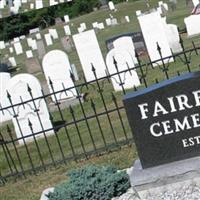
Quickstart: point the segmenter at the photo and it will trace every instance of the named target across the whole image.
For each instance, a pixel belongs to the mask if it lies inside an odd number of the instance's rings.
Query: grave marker
[[[105,69],[106,71],[106,66],[102,55],[96,35],[93,29],[79,34],[73,35],[73,38],[75,45],[80,61],[81,62],[85,77],[87,81],[90,81],[95,79],[94,74],[92,71],[92,63],[94,67],[95,67],[97,76],[98,78],[106,76]]]
[[[74,84],[70,76],[71,66],[70,68],[70,63],[68,57],[66,53],[60,50],[52,50],[44,56],[42,63],[43,69],[49,88],[50,92],[53,92],[52,88],[50,84],[49,79],[50,78],[53,83],[54,91],[55,92],[72,87],[74,87]],[[55,103],[57,98],[58,101],[65,99],[73,97],[77,95],[76,91],[74,88],[69,90],[58,93],[55,95],[50,96]]]

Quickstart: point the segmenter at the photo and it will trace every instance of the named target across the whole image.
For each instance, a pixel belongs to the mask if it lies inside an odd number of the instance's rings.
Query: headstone
[[[116,18],[112,18],[114,19],[111,19],[111,25],[115,26],[115,25],[119,24],[118,23]]]
[[[178,30],[178,27],[176,25],[172,24],[166,24],[165,29],[168,42],[171,49],[173,53],[178,53],[183,51],[183,50],[180,43],[180,38]]]
[[[139,91],[130,93],[125,96],[124,101],[125,107],[134,138],[137,148],[139,157],[143,168],[147,168],[188,158],[200,155],[200,138],[199,134],[200,130],[200,116],[199,112],[200,100],[200,91],[199,87],[200,83],[200,72],[189,73],[160,83]]]
[[[192,0],[194,7],[195,7],[200,3],[199,0]]]
[[[126,23],[127,21],[129,24],[130,20],[129,16],[125,16]]]
[[[2,107],[6,107],[4,106],[8,104],[8,99],[6,97],[6,93],[5,89],[7,84],[11,77],[9,73],[5,72],[0,72],[0,81],[1,85],[0,90],[0,103]],[[10,113],[6,110],[2,110],[4,111],[0,111],[0,124],[6,121],[8,121],[12,119],[12,115],[10,115]]]
[[[71,31],[69,25],[65,25],[64,28],[65,34],[67,35],[71,35]]]
[[[29,119],[32,124],[33,132],[36,133],[43,132],[34,136],[36,137],[40,137],[44,135],[44,130],[49,130],[48,132],[46,131],[47,136],[54,133],[47,106],[45,101],[43,98],[39,98],[33,102],[33,101],[27,103],[22,106],[14,106],[14,108],[13,108],[17,114],[17,118],[12,118],[17,138],[21,138],[22,136],[26,136],[25,141],[33,141],[33,136],[31,135],[32,133],[28,124]],[[19,74],[10,79],[6,86],[6,90],[8,91],[11,96],[12,101],[13,105],[17,105],[17,104],[21,103],[21,100],[26,101],[31,100],[31,97],[27,87],[28,84],[31,89],[31,91],[34,99],[35,98],[41,97],[43,96],[42,91],[42,89],[38,80],[33,76],[29,74]],[[20,139],[18,142],[21,144],[24,144],[24,140]],[[35,111],[35,108],[36,109],[40,110],[38,111],[39,117],[37,115]],[[10,109],[10,112],[13,113],[13,109]],[[35,102],[36,107],[37,108],[33,107]]]
[[[9,50],[10,53],[13,53],[14,52],[13,47],[10,47]]]
[[[115,91],[120,91],[120,90],[133,88],[134,86],[136,87],[140,85],[140,81],[138,76],[136,70],[133,70],[125,72],[122,73],[122,71],[134,68],[134,63],[130,54],[126,51],[120,50],[120,51],[113,49],[107,54],[106,61],[106,62],[108,70],[111,75],[116,73],[119,72],[119,74],[112,76],[111,81],[112,79],[113,88],[114,86]],[[114,62],[114,57],[117,64],[117,70]]]
[[[31,46],[32,50],[37,50],[37,44],[36,40],[32,40],[31,42]]]
[[[44,44],[43,40],[39,40],[36,42],[37,44],[38,58],[41,59],[43,58],[46,53],[45,45]]]
[[[106,71],[106,67],[98,41],[95,33],[94,30],[90,30],[79,34],[73,35],[73,38],[78,55],[83,69],[86,80],[89,81],[95,80],[95,77],[93,72],[92,71],[92,64],[96,70],[97,79],[98,78],[106,76],[105,69]]]
[[[80,27],[82,27],[83,30],[86,30],[87,29],[86,24],[87,23],[82,23],[81,22]]]
[[[135,49],[132,38],[128,36],[125,36],[121,37],[115,40],[113,43],[114,48],[119,51],[128,51],[131,56],[134,63],[137,64],[138,62],[136,57],[135,56]]]
[[[68,15],[67,15],[64,16],[64,20],[67,24],[70,20]]]
[[[31,10],[34,9],[34,3],[30,3],[30,8]]]
[[[161,49],[162,57],[162,58],[166,58],[167,57],[172,56],[171,50],[169,45],[161,17],[159,13],[157,12],[153,12],[148,14],[138,16],[139,23],[141,28],[146,45],[149,56],[152,62],[159,60],[161,57],[158,50],[157,49],[157,43]],[[173,57],[172,59],[164,59],[162,60],[166,63],[171,62],[173,61]],[[156,63],[158,64],[162,64],[162,61],[160,61]]]
[[[43,0],[35,0],[35,5],[36,9],[40,9],[43,8]]]
[[[0,49],[5,49],[5,42],[4,41],[0,41]]]
[[[53,91],[49,82],[49,77],[53,83],[54,91],[55,92],[57,92],[67,88],[74,87],[74,84],[70,76],[70,69],[71,71],[70,63],[68,57],[66,53],[60,50],[52,50],[44,56],[42,64],[44,73],[49,87],[50,92],[54,92]],[[65,99],[73,97],[77,95],[75,88],[62,92],[60,92],[56,94],[51,96],[52,99],[55,103],[57,98],[58,101]]]
[[[41,31],[40,30],[37,26],[37,28],[31,29],[29,31],[30,34],[34,34]]]
[[[200,34],[200,26],[196,25],[198,24],[200,19],[200,15],[192,15],[184,19],[184,21],[186,26],[187,32],[189,37],[195,36],[199,34]]]
[[[22,46],[20,42],[16,42],[15,44],[14,42],[14,46],[16,54],[19,55],[23,53],[23,51]]]
[[[109,1],[108,4],[110,10],[113,11],[115,10],[115,6],[113,2],[111,1]]]
[[[98,25],[98,29],[100,29],[101,30],[105,28],[104,25],[104,23],[99,23]]]
[[[30,58],[25,61],[26,69],[29,74],[35,74],[42,71],[41,65],[40,64],[37,58]]]
[[[17,66],[16,61],[14,57],[11,57],[8,59],[12,67],[16,67]]]
[[[109,26],[113,25],[112,24],[111,20],[112,19],[108,18],[104,21],[106,21],[106,25]]]
[[[46,45],[49,46],[53,44],[53,42],[50,34],[45,34],[44,37],[45,37]]]
[[[58,39],[58,34],[56,29],[49,29],[49,33],[52,37],[54,39]]]
[[[76,67],[75,64],[71,64],[71,70],[73,74],[76,81],[80,80],[79,79],[78,72]]]
[[[39,40],[42,38],[40,33],[37,33],[36,35],[36,39]]]
[[[92,22],[92,27],[94,28],[98,28],[98,22],[94,22],[93,24]]]
[[[26,51],[26,57],[28,58],[32,58],[33,56],[33,54],[31,50],[27,50],[29,51]]]

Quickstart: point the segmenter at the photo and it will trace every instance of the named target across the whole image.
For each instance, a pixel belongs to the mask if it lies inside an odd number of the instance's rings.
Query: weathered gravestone
[[[72,39],[68,36],[63,37],[61,39],[61,43],[65,51],[66,50],[67,52],[71,52],[73,47],[73,43]]]
[[[93,72],[92,71],[92,65],[95,67],[96,71],[97,78],[100,78],[106,76],[105,69],[106,71],[106,67],[102,54],[96,35],[94,30],[93,29],[88,31],[74,35],[73,34],[73,38],[78,55],[83,69],[86,80],[89,81],[95,80],[95,77]]]
[[[46,51],[44,43],[42,40],[38,40],[40,41],[37,41],[37,47],[38,55],[39,59],[42,59],[46,53]]]
[[[33,74],[43,71],[42,70],[41,66],[37,58],[28,58],[30,59],[26,59],[25,63],[26,67],[28,73]]]
[[[128,51],[125,51],[113,49],[107,54],[106,61],[107,67],[109,72],[111,75],[117,73],[119,74],[112,76],[111,81],[112,79],[113,88],[114,86],[115,91],[120,91],[120,90],[133,88],[134,86],[136,87],[140,85],[140,81],[136,71],[136,70],[132,68],[136,67],[135,66],[132,58]],[[116,64],[118,66],[115,66],[114,61],[115,58]],[[131,71],[128,71],[128,69],[132,69]],[[125,70],[127,70],[126,72],[122,72]]]
[[[40,133],[34,136],[38,137],[43,136],[45,131],[47,135],[55,133],[54,132],[47,106],[45,101],[42,97],[42,93],[40,84],[38,80],[34,76],[27,74],[20,74],[11,78],[6,85],[5,91],[8,91],[13,104],[13,108],[9,108],[10,113],[12,114],[12,118],[17,138],[21,138],[22,136],[26,136],[25,141],[33,141],[33,137],[29,124],[29,119],[32,124],[33,133]],[[17,140],[20,144],[24,144],[24,140],[22,139]],[[19,105],[23,99],[23,102],[30,101],[22,105]],[[28,85],[31,90],[32,98],[30,92],[28,92]],[[38,98],[37,100],[29,101],[33,98]],[[10,106],[9,102],[6,106]],[[16,117],[13,116],[16,115]]]
[[[200,115],[199,111],[200,107],[200,72],[187,74],[168,80],[145,89],[128,94],[124,98],[124,103],[130,125],[133,133],[139,156],[140,162],[137,161],[134,167],[131,179],[132,185],[143,190],[153,186],[160,186],[165,185],[171,182],[179,182],[189,178],[194,178],[200,171],[200,157],[192,158],[200,155]]]
[[[49,88],[50,92],[57,92],[56,95],[52,94],[51,97],[54,102],[69,98],[74,97],[77,95],[76,91],[74,87],[74,84],[71,78],[70,74],[71,68],[70,63],[68,57],[66,53],[60,50],[52,50],[45,55],[42,62],[43,69]],[[53,89],[51,83],[50,85],[50,80],[51,80],[53,84]],[[70,89],[67,88],[72,88]]]

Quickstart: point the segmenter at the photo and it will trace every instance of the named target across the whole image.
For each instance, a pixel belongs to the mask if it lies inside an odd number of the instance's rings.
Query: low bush
[[[61,184],[56,187],[54,192],[48,195],[49,200],[110,200],[111,198],[119,196],[126,192],[129,187],[130,189],[130,184],[128,176],[125,172],[117,172],[116,168],[110,167],[85,166],[87,167],[76,170],[71,171],[68,175],[69,176],[69,180]]]

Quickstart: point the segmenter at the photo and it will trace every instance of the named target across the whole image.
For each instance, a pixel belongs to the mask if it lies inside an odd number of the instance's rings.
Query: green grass
[[[137,156],[134,145],[133,147],[125,147],[118,151],[99,157],[94,157],[87,161],[82,161],[77,164],[74,162],[69,162],[67,166],[63,166],[56,169],[52,168],[46,172],[42,173],[37,176],[29,176],[28,179],[19,181],[16,183],[11,181],[4,187],[0,188],[0,200],[38,200],[42,190],[49,186],[53,186],[57,183],[65,179],[64,173],[69,169],[90,163],[101,164],[99,165],[110,164],[115,165],[120,169],[130,167],[133,161]],[[97,34],[98,39],[104,58],[106,55],[107,51],[105,43],[106,40],[115,35],[129,32],[138,31],[139,27],[135,13],[136,10],[140,9],[144,10],[145,5],[144,1],[139,1],[134,3],[125,3],[117,5],[118,12],[111,13],[119,20],[126,15],[129,15],[131,19],[131,23],[119,23],[121,24],[114,27],[105,28]],[[93,21],[103,22],[109,15],[110,11],[106,10],[101,10],[72,20],[71,27],[73,23],[72,33],[76,33],[77,28],[81,22],[86,22],[88,28],[90,28]],[[184,4],[179,1],[176,12],[169,12],[167,18],[168,23],[176,23],[180,28],[184,28],[183,19],[185,16],[189,15],[189,11]],[[121,141],[125,139],[125,136],[117,112],[112,112],[109,115],[118,140]],[[152,69],[148,66],[148,71],[146,75],[146,79],[149,85],[154,84],[156,79],[160,81],[166,79],[165,74],[157,67]],[[92,134],[95,139],[95,144],[97,148],[101,148],[103,144],[102,138],[96,119],[87,120]],[[97,113],[104,112],[103,103],[99,93],[91,87],[87,90],[85,87],[83,92],[89,92],[88,101],[91,97],[96,105]],[[83,151],[80,144],[80,140],[77,133],[77,130],[74,125],[66,127],[69,134],[72,139],[72,143],[77,155]],[[80,122],[78,125],[87,152],[93,149],[88,129],[85,122]],[[101,125],[107,142],[108,144],[114,141],[113,135],[106,115],[102,115],[99,119]],[[64,151],[65,157],[72,155],[65,129],[60,129],[57,135]],[[104,96],[107,108],[111,109],[115,108],[111,94],[113,91],[112,83],[105,82],[103,94]],[[176,62],[169,64],[169,73],[170,77],[176,76],[177,72],[183,73],[187,71],[187,67],[184,63],[177,59]],[[55,159],[58,160],[63,159],[59,147],[56,135],[48,137],[48,141]],[[50,162],[50,155],[45,140],[41,139],[37,141],[43,158],[46,164]],[[22,146],[19,145],[17,149],[23,161],[23,165],[25,169],[31,169],[30,161],[27,155],[26,149]],[[41,164],[36,148],[35,142],[28,144],[28,149],[30,152],[35,166]],[[199,55],[197,55],[193,52],[190,65],[193,72],[199,70]],[[1,148],[0,153],[0,163],[2,175],[7,174],[9,170]],[[76,64],[80,73],[82,73],[79,60],[76,51],[74,50],[68,54],[71,62]],[[128,138],[132,138],[132,135],[128,124],[126,115],[124,110],[120,111]],[[184,42],[186,47],[190,49],[193,39],[199,46],[199,37],[188,39],[186,35],[183,35]],[[93,115],[94,113],[89,102],[84,102],[83,106],[87,116]],[[25,59],[24,55],[21,55],[17,58],[17,62],[21,68],[21,73],[26,71],[24,63]],[[73,108],[75,116],[77,120],[82,118],[83,114],[80,106],[74,106]],[[67,122],[73,122],[73,119],[69,109],[65,108],[62,113]],[[53,45],[47,48],[47,51],[56,48],[62,49],[60,41],[56,40]],[[122,106],[122,92],[114,92],[119,106]],[[17,164],[17,168],[20,169],[14,149],[10,144],[9,148]],[[54,112],[53,115],[54,121],[61,120],[60,112]],[[64,31],[61,25],[56,26],[60,36],[64,36]],[[4,125],[1,129],[5,138],[9,138]],[[38,78],[43,82],[44,78],[41,73]],[[152,6],[158,2],[154,0],[152,1]],[[144,58],[142,64],[145,64],[146,60]],[[43,34],[48,30],[43,30]],[[4,55],[8,53],[5,50]],[[141,87],[144,87],[144,83]]]

